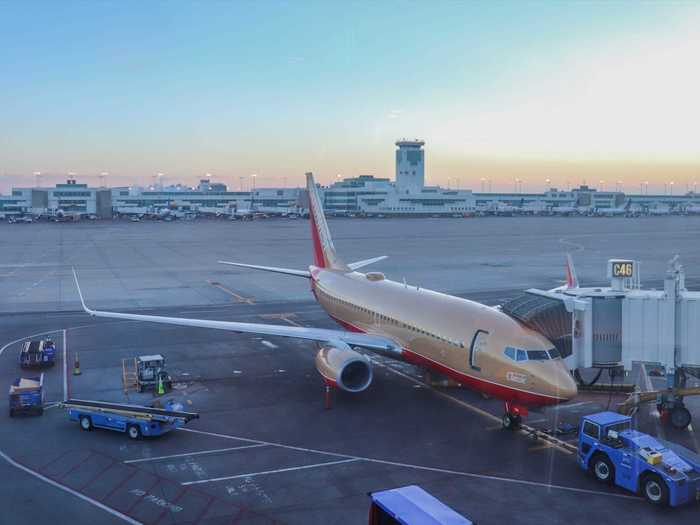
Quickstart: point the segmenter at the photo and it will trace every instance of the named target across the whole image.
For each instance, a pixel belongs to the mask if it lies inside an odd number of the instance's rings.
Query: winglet
[[[566,288],[569,289],[575,288],[579,288],[579,282],[576,273],[573,261],[571,254],[567,253],[566,278]]]
[[[76,271],[74,267],[72,267],[72,270],[76,287],[78,292],[82,307],[86,313],[90,314],[91,315],[95,315],[93,311],[88,308],[85,303],[80,286],[78,280]]]

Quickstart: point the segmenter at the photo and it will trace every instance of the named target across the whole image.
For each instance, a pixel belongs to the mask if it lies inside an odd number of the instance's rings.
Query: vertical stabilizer
[[[571,254],[567,254],[566,277],[566,289],[574,289],[579,288],[579,282],[576,273],[573,261]]]
[[[316,184],[312,173],[306,173],[307,187],[309,198],[309,210],[314,253],[314,263],[317,267],[350,271],[352,270],[337,256],[335,251],[326,220]]]

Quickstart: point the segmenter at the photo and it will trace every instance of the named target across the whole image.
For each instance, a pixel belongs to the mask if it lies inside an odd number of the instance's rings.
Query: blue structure
[[[602,412],[582,418],[579,429],[579,436],[577,462],[582,469],[588,470],[601,482],[616,485],[633,492],[642,494],[650,503],[661,506],[677,506],[700,499],[700,456],[677,445],[670,444],[631,428],[631,418],[612,412]]]
[[[182,407],[171,403],[164,409],[122,404],[70,399],[61,404],[68,409],[69,420],[79,423],[82,430],[89,431],[98,428],[124,432],[132,439],[138,439],[142,437],[159,436],[172,430],[183,426],[192,419],[198,418],[199,414],[177,411]]]
[[[465,518],[416,485],[402,487],[368,494],[372,501],[369,525],[472,525],[471,521]]]
[[[10,417],[21,414],[43,415],[43,409],[44,396],[43,385],[43,373],[39,376],[30,378],[18,378],[14,380],[9,389],[9,413]]]
[[[32,341],[26,342],[23,346],[18,357],[19,363],[22,368],[53,366],[55,363],[56,350],[54,342],[50,340]]]

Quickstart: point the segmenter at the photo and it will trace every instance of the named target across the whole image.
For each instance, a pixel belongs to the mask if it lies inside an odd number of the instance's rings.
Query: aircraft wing
[[[266,324],[197,319],[136,314],[91,310],[85,303],[75,270],[72,270],[80,299],[84,311],[92,316],[128,320],[150,322],[191,327],[208,328],[234,332],[286,337],[325,342],[341,341],[351,346],[358,346],[372,350],[387,351],[400,351],[400,346],[389,338],[375,335],[338,330]]]

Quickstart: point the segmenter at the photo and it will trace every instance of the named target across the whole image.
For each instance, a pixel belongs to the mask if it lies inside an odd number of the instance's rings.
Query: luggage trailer
[[[78,422],[83,430],[90,431],[94,428],[102,428],[126,433],[132,439],[151,436],[159,436],[170,431],[181,427],[193,419],[199,419],[199,413],[187,412],[172,410],[173,404],[167,405],[172,408],[156,408],[134,405],[75,399],[70,399],[60,404],[60,406],[67,409],[70,420]]]

